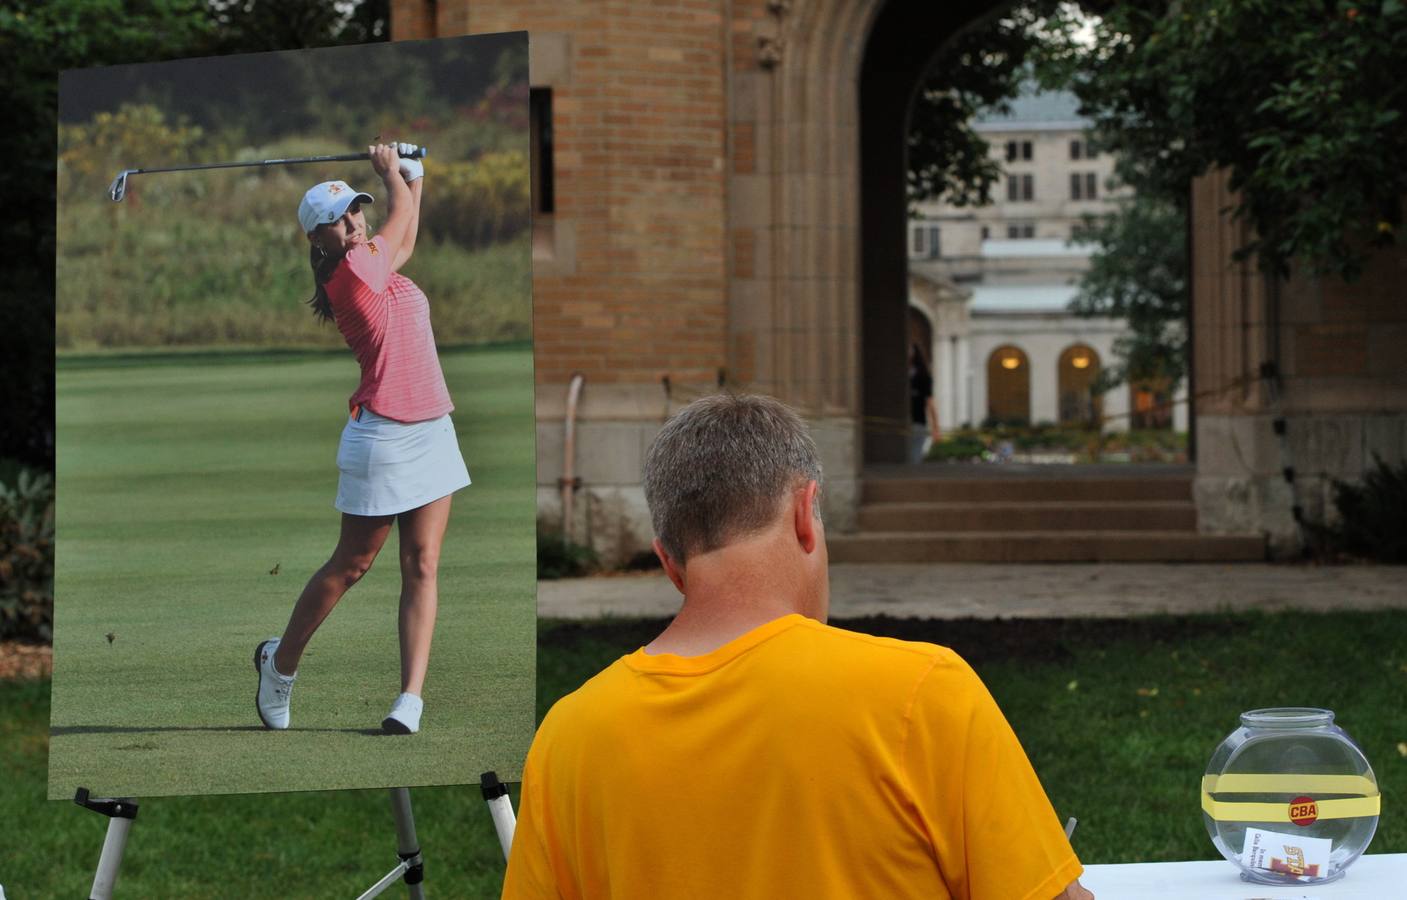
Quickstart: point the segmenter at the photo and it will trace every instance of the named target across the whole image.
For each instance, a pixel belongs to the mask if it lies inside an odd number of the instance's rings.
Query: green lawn
[[[1190,617],[1103,621],[939,621],[879,619],[835,623],[871,632],[944,641],[967,656],[992,690],[1025,745],[1059,813],[1081,818],[1075,845],[1085,863],[1218,858],[1202,826],[1196,788],[1208,758],[1244,709],[1267,705],[1316,704],[1332,708],[1365,750],[1382,786],[1384,814],[1370,853],[1407,852],[1407,820],[1399,812],[1407,765],[1396,744],[1407,739],[1407,611],[1324,616],[1293,614]],[[289,897],[354,896],[394,863],[394,833],[384,790],[332,793],[156,799],[145,802],[128,846],[119,897],[267,897],[271,881]],[[105,826],[98,816],[43,797],[47,683],[0,683],[0,768],[16,775],[0,796],[0,817],[25,839],[0,843],[0,880],[10,897],[77,895],[89,886]],[[502,861],[486,810],[474,786],[412,790],[432,897],[496,897],[502,875]],[[539,713],[610,661],[652,637],[664,623],[625,620],[592,623],[542,622],[538,625],[537,706]]]
[[[519,347],[443,352],[442,361],[456,406],[455,421],[474,484],[457,495],[440,565],[440,613],[425,695],[423,732],[403,739],[381,736],[378,726],[398,688],[396,539],[392,536],[372,572],[348,594],[316,636],[300,667],[288,732],[267,732],[255,717],[252,654],[256,642],[281,632],[299,590],[336,544],[339,515],[331,506],[336,486],[335,451],[358,370],[349,353],[223,353],[60,359],[57,376],[58,467],[55,664],[49,796],[68,799],[79,785],[101,794],[141,796],[465,783],[489,768],[515,776],[532,731],[535,516],[534,423],[530,349]]]

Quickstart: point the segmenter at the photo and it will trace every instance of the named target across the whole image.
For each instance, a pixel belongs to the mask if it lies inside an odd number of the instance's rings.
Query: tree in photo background
[[[53,470],[53,365],[55,214],[55,161],[47,136],[55,134],[58,72],[66,69],[172,59],[179,57],[386,40],[389,13],[387,0],[363,0],[340,4],[318,3],[279,4],[262,1],[206,3],[201,0],[147,0],[139,5],[111,0],[10,0],[0,7],[0,44],[4,45],[3,80],[10,125],[0,137],[9,164],[0,169],[0,195],[5,197],[7,209],[0,236],[13,264],[0,291],[0,313],[7,326],[0,330],[0,366],[9,389],[0,393],[0,456]],[[290,9],[334,8],[341,17],[287,15]],[[268,18],[281,19],[278,29],[268,28]]]
[[[120,168],[355,153],[373,141],[411,140],[431,148],[419,244],[407,272],[434,298],[436,336],[442,345],[528,339],[530,335],[530,228],[526,56],[521,38],[486,36],[467,41],[427,42],[392,48],[334,48],[314,54],[283,54],[177,62],[161,68],[127,67],[73,75],[66,81],[59,125],[59,244],[63,275],[58,287],[55,341],[60,350],[164,346],[337,346],[341,336],[309,317],[302,303],[311,289],[306,241],[292,213],[308,184],[337,177],[377,196],[381,189],[368,165],[353,163],[258,167],[135,176],[122,204],[106,199],[107,184]],[[373,231],[386,214],[384,200],[366,211]],[[183,87],[199,79],[198,92]]]

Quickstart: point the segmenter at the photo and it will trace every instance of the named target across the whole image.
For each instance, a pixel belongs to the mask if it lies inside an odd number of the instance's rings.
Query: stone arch
[[[891,425],[905,419],[907,257],[905,252],[904,137],[911,97],[931,58],[954,33],[1002,4],[984,0],[939,5],[922,0],[796,0],[756,23],[750,37],[770,55],[772,69],[733,66],[729,139],[754,141],[755,170],[731,174],[729,217],[732,246],[757,262],[749,272],[729,276],[729,367],[757,389],[781,396],[834,429],[830,472],[847,471],[853,479],[863,461],[903,460],[904,436]],[[747,42],[738,42],[733,52],[746,52]]]

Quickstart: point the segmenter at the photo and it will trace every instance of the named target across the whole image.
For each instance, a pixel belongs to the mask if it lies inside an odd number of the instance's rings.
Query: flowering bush
[[[53,617],[54,531],[54,484],[51,476],[31,470],[21,470],[14,488],[0,483],[0,637],[51,640]]]

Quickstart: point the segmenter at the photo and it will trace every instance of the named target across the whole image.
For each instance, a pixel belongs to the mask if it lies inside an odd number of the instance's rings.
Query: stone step
[[[1192,477],[1183,475],[1149,477],[1026,478],[1020,477],[913,478],[867,478],[863,480],[862,504],[960,502],[1061,503],[1071,501],[1131,502],[1136,501],[1192,501]]]
[[[866,504],[859,509],[858,525],[861,532],[972,532],[1017,531],[1025,532],[1082,530],[1091,531],[1197,531],[1196,505],[1189,501],[1125,501],[993,502],[888,503]]]
[[[1263,535],[1203,535],[1188,531],[1136,531],[1072,530],[1060,532],[979,531],[946,533],[874,532],[828,536],[829,560],[834,563],[1039,562],[1219,562],[1264,560],[1266,553]]]

